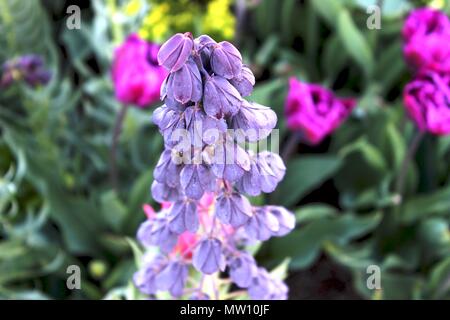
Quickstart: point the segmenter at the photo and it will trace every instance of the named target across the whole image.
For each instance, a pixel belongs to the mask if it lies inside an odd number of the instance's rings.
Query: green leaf
[[[301,207],[300,207],[295,210],[296,220],[297,224],[305,223],[320,219],[327,218],[334,216],[338,213],[337,209],[328,205],[324,204],[311,204]]]
[[[345,10],[341,10],[338,16],[338,33],[343,44],[345,48],[354,61],[359,64],[361,68],[365,71],[366,75],[369,76],[372,74],[374,67],[374,59],[372,51],[362,32],[357,28],[353,20],[349,11]]]
[[[292,269],[299,268],[304,268],[312,264],[319,254],[322,246],[325,241],[331,241],[338,244],[344,244],[353,239],[362,236],[375,228],[381,222],[381,213],[375,213],[363,216],[357,216],[351,213],[347,213],[336,217],[317,220],[311,222],[290,233],[290,234],[282,238],[276,238],[270,241],[268,245],[270,256],[273,260],[277,260],[287,257],[293,257],[290,266]]]
[[[122,225],[125,221],[127,213],[127,209],[124,204],[117,195],[114,191],[109,191],[103,194],[102,194],[100,199],[101,203],[101,211],[103,218],[114,231],[119,232],[121,229]]]
[[[335,156],[323,155],[309,155],[296,158],[288,162],[286,174],[284,178],[275,191],[274,196],[278,203],[287,206],[293,205],[309,192],[317,187],[336,172],[339,168],[341,164],[341,159]]]
[[[419,219],[423,219],[432,215],[450,215],[450,186],[446,186],[445,188],[439,190],[432,193],[423,195],[419,195],[409,200],[402,205],[399,213],[400,219],[403,223],[410,224],[418,220]]]

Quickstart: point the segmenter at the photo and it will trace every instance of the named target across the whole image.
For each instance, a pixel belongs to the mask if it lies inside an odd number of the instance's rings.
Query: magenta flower
[[[437,34],[441,35],[450,33],[450,22],[447,16],[442,12],[438,10],[430,8],[418,8],[420,9],[413,10],[408,16],[403,26],[402,33],[403,38],[406,44],[415,38],[420,37],[427,36],[431,34]]]
[[[402,33],[404,40],[404,55],[409,64],[418,70],[425,69],[437,71],[450,71],[450,21],[444,13],[434,9],[426,8],[420,8],[412,12],[407,18],[403,27]]]
[[[404,103],[410,116],[416,123],[420,130],[429,132],[438,135],[445,135],[450,133],[450,74],[443,75],[433,72],[422,72],[411,82],[404,88]]]
[[[336,97],[331,91],[318,85],[303,83],[292,77],[289,82],[289,90],[286,102],[286,107],[285,111],[287,119],[287,125],[290,130],[296,131],[300,131],[310,144],[318,144],[328,135],[341,125],[343,121],[347,118],[356,104],[356,99],[344,99]]]
[[[116,98],[121,102],[127,104],[133,104],[142,107],[146,107],[159,100],[161,85],[167,75],[167,71],[158,65],[157,56],[159,46],[155,44],[147,42],[135,34],[131,34],[120,47],[115,50],[112,71],[112,77],[114,85]]]

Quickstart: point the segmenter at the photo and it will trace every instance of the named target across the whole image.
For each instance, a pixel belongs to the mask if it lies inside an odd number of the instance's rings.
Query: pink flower
[[[438,135],[445,135],[450,134],[450,75],[446,74],[444,75],[433,72],[422,72],[404,88],[404,104],[410,116],[416,123],[420,130],[429,132]]]
[[[432,34],[449,34],[450,30],[450,22],[447,16],[442,12],[438,10],[430,8],[419,8],[411,12],[406,19],[402,29],[402,35],[405,42],[406,43],[410,42],[413,38],[426,36]]]
[[[404,42],[403,52],[408,63],[418,70],[425,69],[437,71],[450,71],[450,21],[446,15],[438,10],[426,8],[420,8],[412,12],[405,21],[402,31]]]
[[[159,100],[160,94],[160,87],[167,74],[164,68],[159,66],[156,58],[159,46],[155,44],[146,42],[135,34],[131,34],[121,46],[115,50],[112,71],[112,77],[114,85],[116,98],[121,102],[127,104],[131,103],[140,107],[145,107]]]
[[[356,99],[342,99],[337,97],[329,90],[318,85],[303,83],[294,78],[290,78],[289,83],[289,90],[287,98],[285,111],[287,118],[287,125],[290,130],[302,132],[305,138],[312,144],[318,144],[328,135],[334,131],[348,116],[356,104]]]

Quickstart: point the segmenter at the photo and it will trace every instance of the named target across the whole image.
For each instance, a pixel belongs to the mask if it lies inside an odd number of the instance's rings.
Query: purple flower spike
[[[212,117],[221,118],[225,115],[233,115],[237,113],[242,102],[242,98],[239,93],[225,78],[218,76],[212,76],[207,79],[205,85],[203,103],[205,112]]]
[[[206,274],[212,274],[218,271],[224,271],[225,267],[225,258],[222,252],[222,246],[221,242],[217,239],[213,238],[209,238],[200,242],[193,255],[193,265],[197,270]]]
[[[257,268],[256,263],[253,257],[247,253],[239,253],[238,256],[233,256],[229,258],[228,265],[230,269],[230,277],[235,284],[242,288],[248,288],[251,284],[253,279],[257,274]]]
[[[189,294],[185,289],[191,266],[201,273],[208,275],[216,273],[218,279],[228,263],[230,280],[237,286],[246,289],[250,297],[256,299],[287,299],[287,288],[282,281],[274,278],[266,270],[258,268],[254,258],[243,249],[257,240],[263,241],[273,236],[283,236],[295,227],[294,214],[279,206],[253,207],[244,194],[257,196],[262,192],[272,192],[284,176],[286,168],[278,155],[265,151],[256,154],[244,148],[248,142],[256,142],[267,137],[276,125],[277,118],[275,113],[267,107],[242,99],[252,92],[255,78],[248,66],[243,66],[240,52],[228,42],[217,43],[208,36],[201,36],[195,40],[188,34],[177,34],[164,44],[158,55],[158,61],[171,72],[162,85],[160,92],[164,105],[154,111],[153,120],[164,139],[164,149],[154,171],[154,180],[151,190],[154,199],[162,204],[162,209],[157,215],[149,205],[143,207],[149,219],[140,226],[137,237],[144,246],[159,246],[160,260],[145,264],[135,275],[135,284],[145,294],[155,294],[158,290],[168,291],[174,298],[210,299],[202,284],[189,286]],[[214,276],[215,290],[214,298],[221,298],[226,286]]]
[[[230,225],[235,228],[239,227],[246,223],[252,214],[252,208],[250,203],[247,198],[237,193],[227,194],[229,193],[224,193],[217,198],[216,209],[215,213],[219,220],[224,223]]]
[[[185,64],[189,57],[193,48],[194,43],[193,42],[192,35],[188,33],[183,34],[179,33],[173,36],[161,46],[157,56],[158,63],[166,68],[170,72],[174,72],[178,70]]]
[[[269,211],[263,207],[261,208],[255,208],[253,216],[249,220],[245,226],[246,232],[250,238],[262,241],[266,241],[280,230],[280,224],[277,218]]]
[[[197,66],[193,60],[189,59],[178,71],[174,72],[169,75],[168,85],[168,89],[171,95],[173,95],[174,99],[183,104],[184,104],[190,101],[197,102],[201,100],[202,94],[202,82],[200,73]]]
[[[234,78],[240,75],[242,67],[242,57],[239,51],[231,43],[224,41],[219,43],[214,46],[211,55],[211,66],[214,73],[225,78],[230,79]]]
[[[249,67],[245,66],[243,66],[240,74],[230,80],[231,84],[234,86],[243,97],[248,96],[252,93],[254,85],[255,85],[255,77]]]
[[[186,200],[179,200],[173,204],[170,213],[170,229],[174,232],[178,234],[188,231],[195,233],[199,226],[196,203],[194,201]]]
[[[188,267],[184,264],[178,261],[167,264],[168,265],[156,276],[155,281],[156,286],[161,290],[168,290],[172,296],[176,297],[180,297],[183,293],[184,288],[187,280],[188,274]]]

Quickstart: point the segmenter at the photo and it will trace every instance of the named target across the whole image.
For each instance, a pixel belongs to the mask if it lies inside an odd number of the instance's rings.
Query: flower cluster
[[[158,65],[157,59],[158,45],[145,41],[135,34],[131,34],[120,47],[115,50],[112,71],[112,77],[115,89],[116,98],[121,102],[127,104],[133,104],[141,107],[145,107],[159,100],[159,96],[160,86],[167,74],[166,70]]]
[[[312,144],[318,144],[328,135],[334,131],[350,114],[356,104],[356,100],[349,98],[338,98],[329,90],[319,85],[300,82],[296,78],[291,78],[289,82],[289,90],[287,98],[285,111],[287,119],[287,125],[290,130],[302,132],[302,137]]]
[[[281,207],[275,206],[254,207],[244,194],[253,196],[274,191],[279,181],[283,178],[286,168],[278,155],[266,150],[257,153],[246,150],[239,141],[255,142],[267,137],[276,124],[276,115],[271,109],[248,101],[243,98],[251,93],[255,80],[251,70],[243,64],[240,52],[229,42],[217,42],[205,35],[194,40],[190,33],[173,35],[161,48],[158,54],[158,62],[170,72],[161,88],[161,97],[165,103],[154,112],[153,119],[164,138],[165,148],[154,171],[154,181],[151,188],[153,198],[163,204],[163,209],[144,223],[137,232],[140,242],[147,246],[159,246],[161,253],[145,259],[142,267],[135,275],[135,283],[145,294],[154,294],[160,290],[167,290],[176,298],[191,292],[190,298],[221,298],[219,287],[221,272],[227,272],[232,282],[237,286],[246,290],[252,299],[286,299],[287,287],[282,281],[273,277],[264,269],[257,266],[253,257],[243,249],[249,242],[266,240],[273,236],[284,236],[295,227],[295,219],[292,213]],[[188,287],[189,269],[191,265],[202,275],[198,285]],[[212,293],[207,291],[204,284],[207,279],[214,280]]]
[[[404,52],[405,58],[414,69],[415,74],[414,79],[404,87],[404,103],[410,116],[415,122],[420,130],[425,131],[438,135],[445,135],[450,133],[450,96],[449,87],[450,65],[450,20],[443,12],[428,8],[421,8],[413,11],[407,18],[402,31],[404,42]]]
[[[3,65],[1,70],[0,87],[7,87],[15,82],[23,80],[28,86],[34,87],[47,84],[50,81],[51,75],[50,71],[45,68],[44,62],[41,56],[30,54],[6,61]]]

